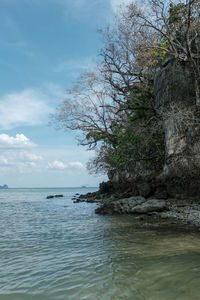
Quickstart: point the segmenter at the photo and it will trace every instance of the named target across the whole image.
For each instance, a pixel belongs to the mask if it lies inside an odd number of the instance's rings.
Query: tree
[[[80,144],[96,150],[97,155],[89,166],[93,166],[98,170],[114,168],[120,170],[162,169],[164,158],[164,139],[163,124],[154,107],[154,77],[157,70],[168,57],[173,57],[178,61],[189,64],[194,76],[196,93],[196,105],[200,106],[199,83],[200,72],[199,61],[199,51],[200,39],[199,20],[200,6],[197,0],[191,0],[176,4],[157,0],[149,0],[149,6],[148,11],[139,8],[134,4],[128,5],[117,18],[115,26],[107,28],[101,32],[104,42],[104,46],[100,54],[100,60],[94,72],[82,74],[73,88],[68,91],[68,97],[57,110],[54,120],[66,129],[75,130],[80,133],[78,140]]]
[[[175,4],[171,1],[149,0],[150,11],[141,10],[133,4],[128,7],[128,12],[125,12],[124,17],[132,21],[133,27],[137,27],[141,38],[144,42],[142,46],[144,52],[148,50],[170,56],[183,63],[188,62],[192,70],[195,82],[196,101],[196,105],[200,107],[200,5],[199,0],[187,0],[177,4]],[[153,36],[154,40],[149,39],[149,35]]]
[[[117,123],[122,118],[123,112],[122,110],[120,113],[118,105],[109,105],[111,102],[109,95],[104,87],[104,83],[101,78],[101,74],[89,73],[85,73],[80,76],[74,87],[70,90],[68,90],[68,97],[57,109],[57,113],[53,117],[54,121],[63,128],[77,131],[81,133],[78,138],[79,144],[83,146],[87,146],[91,149],[94,149],[97,145],[97,143],[102,141],[110,143],[114,145],[114,138],[112,130],[112,124],[114,119]]]
[[[91,169],[102,170],[106,171],[111,168],[121,170],[127,169],[132,171],[140,165],[154,169],[158,167],[163,160],[164,154],[163,148],[164,142],[164,138],[161,121],[157,115],[153,103],[152,91],[153,86],[149,84],[149,90],[145,89],[141,82],[135,82],[131,88],[125,92],[123,98],[121,91],[118,95],[123,101],[118,98],[115,100],[110,96],[111,90],[106,88],[107,83],[101,73],[97,74],[91,73],[85,73],[80,78],[72,90],[68,91],[68,97],[57,110],[57,114],[53,117],[63,128],[82,132],[78,139],[80,144],[96,150],[97,154],[92,163],[88,164]],[[114,93],[113,86],[111,91]]]

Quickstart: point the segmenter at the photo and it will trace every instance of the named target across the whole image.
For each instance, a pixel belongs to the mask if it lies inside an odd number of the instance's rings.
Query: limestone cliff
[[[168,58],[163,65],[158,70],[155,76],[154,86],[155,90],[155,108],[162,119],[165,133],[165,161],[163,169],[160,174],[150,174],[145,171],[137,176],[136,176],[125,171],[120,173],[113,170],[108,173],[110,181],[113,185],[115,190],[127,191],[132,195],[141,195],[145,197],[154,196],[158,198],[174,197],[179,198],[190,197],[197,197],[200,193],[200,122],[199,113],[195,104],[195,96],[194,77],[192,71],[187,63],[179,62],[177,60]]]
[[[187,63],[179,63],[174,59],[170,59],[157,73],[155,79],[155,105],[157,110],[163,119],[165,134],[165,138],[166,156],[164,170],[163,169],[165,175],[173,175],[182,176],[186,174],[189,175],[193,175],[200,172],[200,127],[195,116],[195,108],[194,79],[193,74]]]

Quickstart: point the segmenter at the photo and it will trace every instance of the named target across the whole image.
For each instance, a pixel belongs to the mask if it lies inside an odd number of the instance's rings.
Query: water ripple
[[[77,191],[64,189],[64,199],[46,200],[46,195],[54,191],[40,190],[12,190],[0,193],[0,203],[1,207],[0,226],[0,300],[97,300],[134,300],[163,300],[176,299],[180,300],[199,299],[200,288],[198,281],[200,273],[200,239],[198,233],[179,229],[168,228],[164,225],[143,228],[140,223],[136,223],[132,217],[104,217],[93,214],[96,204],[74,204],[71,200],[71,195]]]

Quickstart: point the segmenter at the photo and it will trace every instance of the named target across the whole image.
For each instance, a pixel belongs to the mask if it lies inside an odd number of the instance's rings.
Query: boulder
[[[103,205],[96,209],[95,212],[101,214],[147,214],[153,212],[158,212],[162,211],[166,209],[165,201],[156,199],[151,199],[147,200],[140,196],[136,196],[138,197],[132,197],[119,200],[111,201],[108,198],[106,202],[105,199]]]
[[[133,197],[121,199],[120,200],[110,201],[110,199],[104,200],[103,205],[96,209],[95,212],[101,214],[131,214],[134,207],[143,203],[146,201],[145,198],[138,196],[137,197]]]
[[[156,212],[160,212],[166,209],[166,206],[165,201],[156,199],[151,199],[145,202],[140,205],[135,206],[132,211],[133,213],[148,214],[146,213]]]

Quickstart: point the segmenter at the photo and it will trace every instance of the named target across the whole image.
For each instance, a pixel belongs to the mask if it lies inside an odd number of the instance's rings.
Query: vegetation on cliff
[[[155,108],[155,94],[154,90],[156,73],[170,58],[174,58],[178,63],[187,64],[194,79],[194,91],[190,94],[194,97],[195,113],[200,105],[200,93],[199,89],[200,75],[200,5],[198,0],[189,0],[178,3],[156,0],[149,0],[145,9],[141,9],[135,4],[131,4],[124,8],[116,18],[114,25],[108,26],[100,32],[104,41],[104,46],[100,53],[100,59],[94,71],[85,73],[81,75],[72,89],[68,91],[68,97],[58,108],[54,117],[55,123],[66,129],[75,130],[79,132],[78,140],[80,144],[96,150],[96,157],[88,163],[88,169],[98,171],[104,171],[113,170],[133,172],[138,175],[155,171],[162,171],[165,159],[165,134],[163,126],[164,118]],[[182,92],[178,89],[177,93]]]

